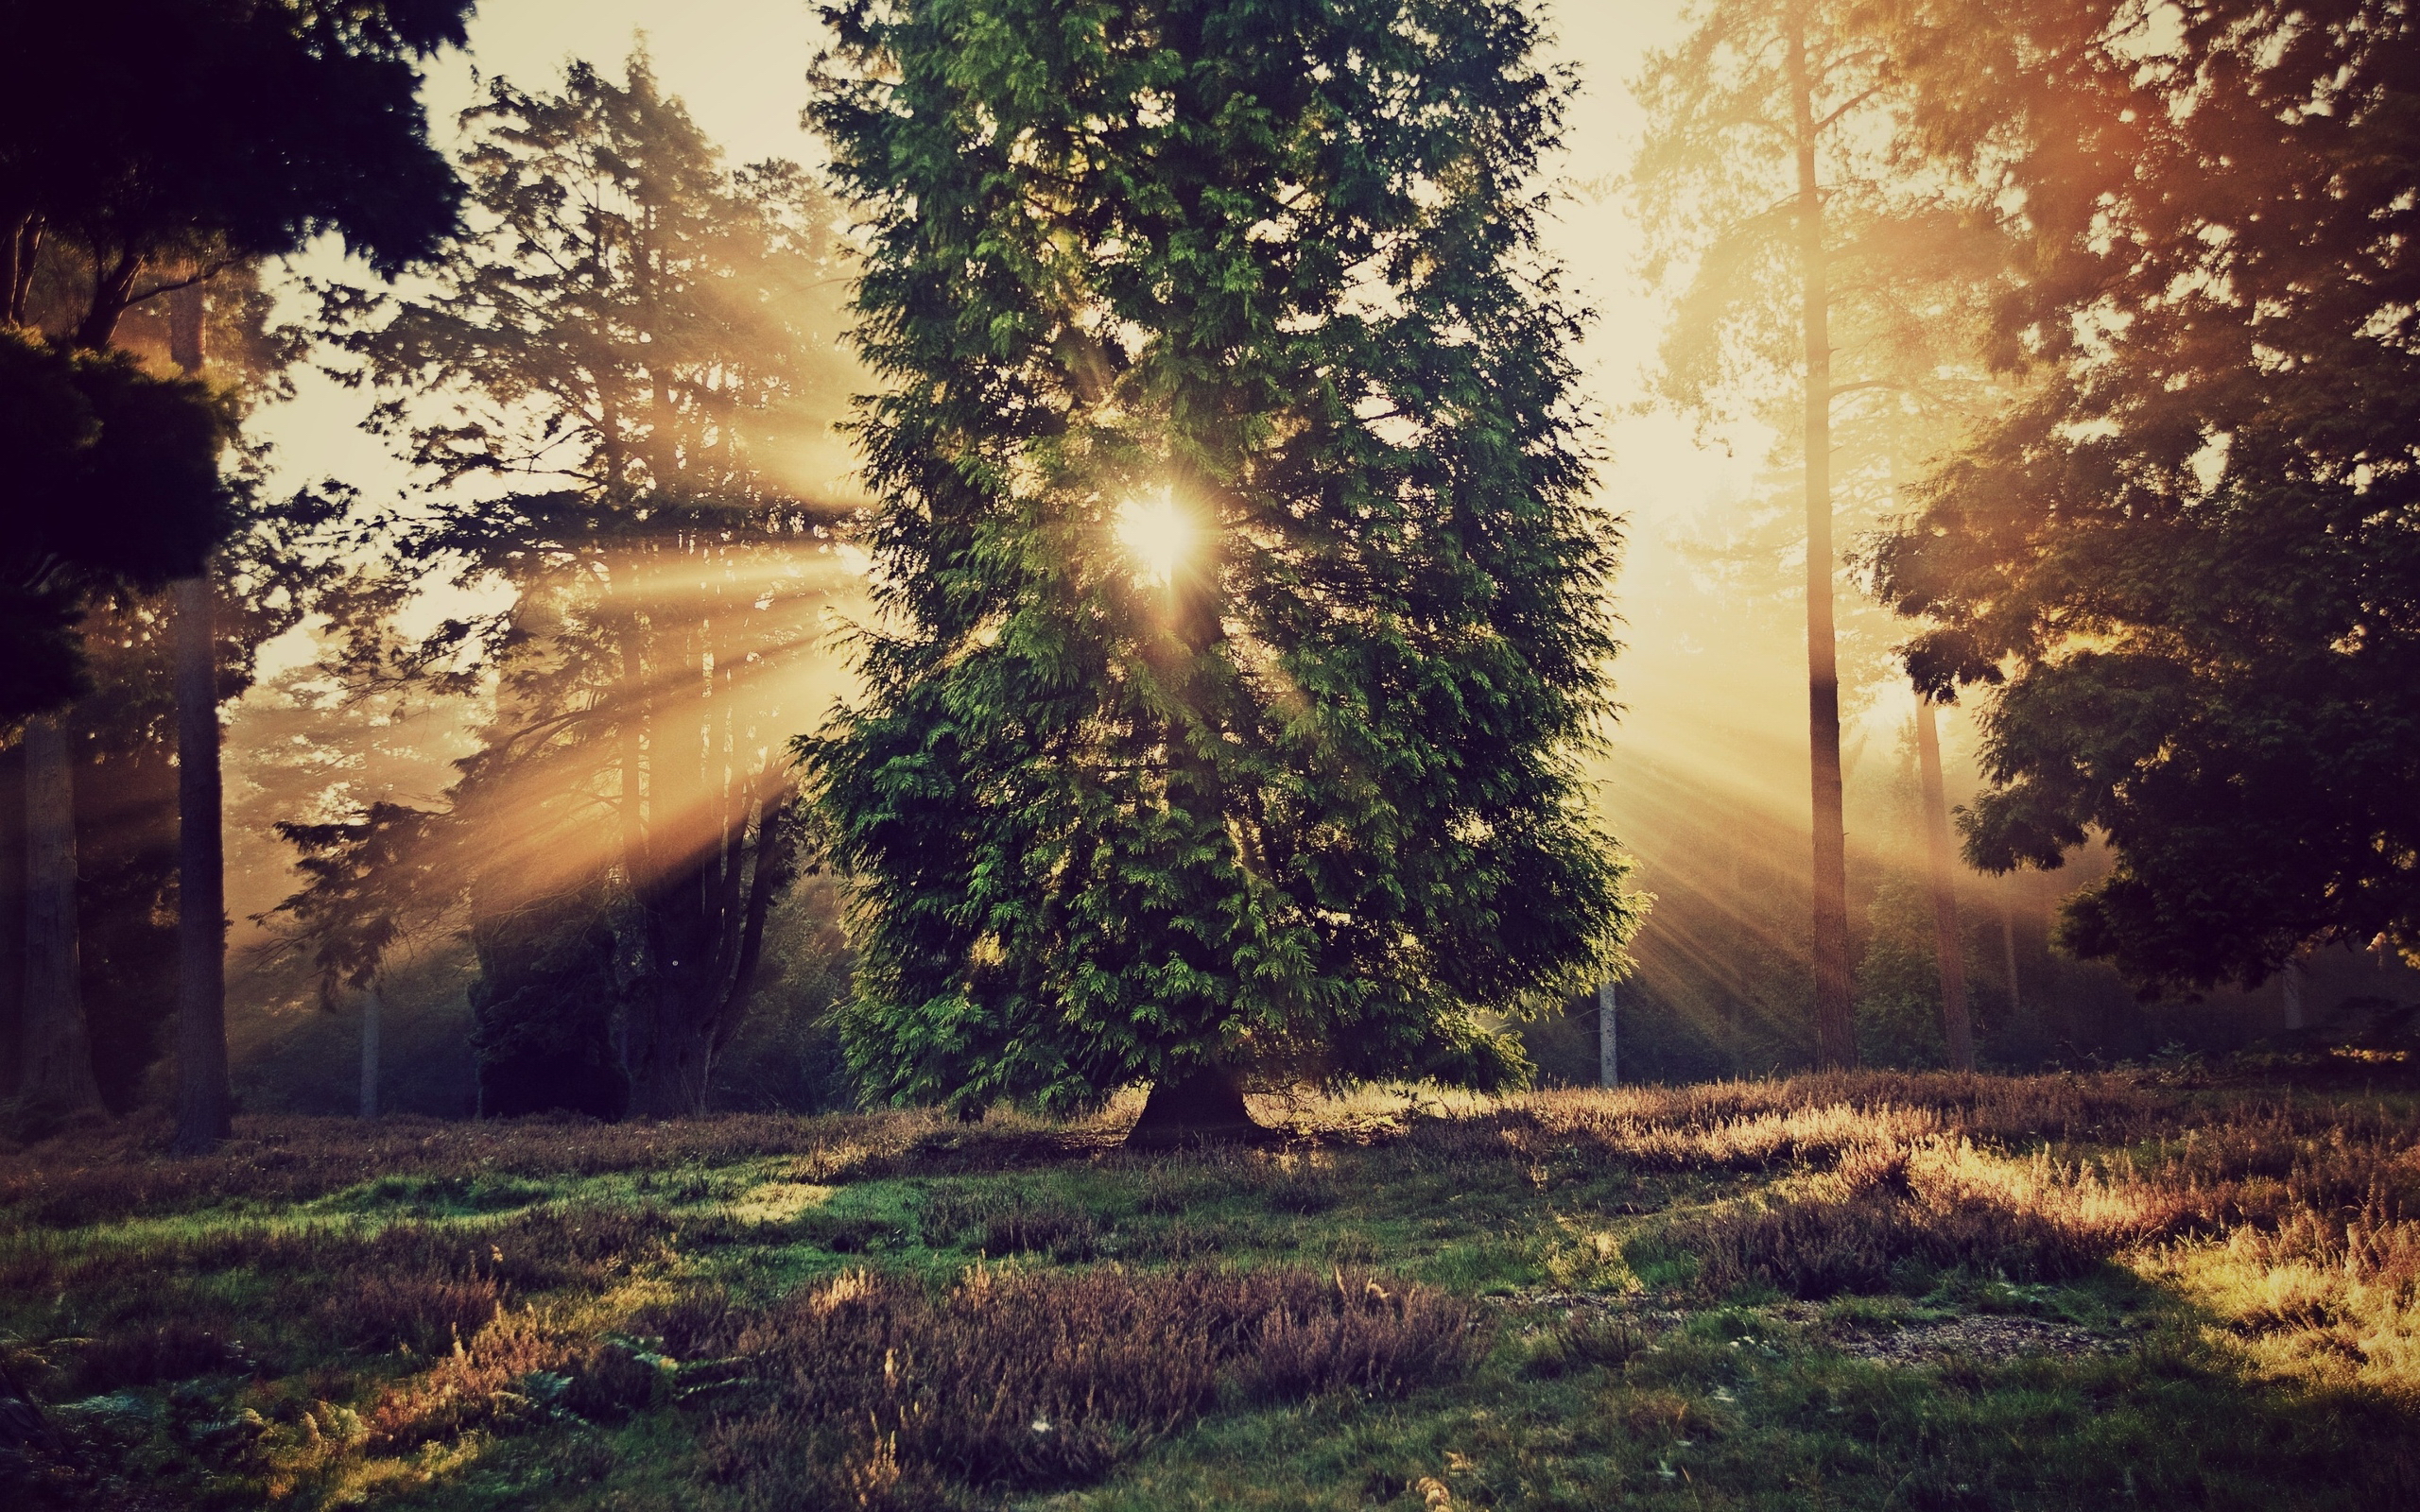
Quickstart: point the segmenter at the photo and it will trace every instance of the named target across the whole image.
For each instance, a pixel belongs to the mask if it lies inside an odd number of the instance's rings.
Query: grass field
[[[2420,1502],[2420,1104],[2406,1094],[2181,1086],[2124,1075],[2006,1079],[1876,1074],[1478,1102],[1399,1095],[1260,1108],[1295,1136],[1272,1149],[1146,1158],[1117,1150],[1118,1110],[1091,1125],[946,1124],[914,1113],[625,1125],[247,1120],[218,1157],[173,1161],[146,1125],[89,1130],[0,1157],[0,1503],[90,1507],[735,1508],[1748,1508],[2394,1507]]]

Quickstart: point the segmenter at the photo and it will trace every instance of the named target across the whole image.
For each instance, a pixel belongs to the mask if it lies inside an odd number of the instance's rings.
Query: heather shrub
[[[1651,1346],[1649,1335],[1630,1322],[1608,1316],[1580,1315],[1540,1335],[1530,1347],[1523,1367],[1529,1375],[1552,1380],[1599,1366],[1619,1366]]]
[[[1392,1396],[1464,1370],[1478,1351],[1466,1306],[1423,1287],[1390,1287],[1370,1277],[1290,1270],[1236,1274],[1203,1270],[1137,1277],[1108,1268],[1065,1277],[979,1268],[938,1297],[908,1280],[856,1272],[787,1299],[742,1328],[734,1349],[761,1389],[710,1397],[706,1472],[749,1505],[943,1506],[963,1503],[972,1494],[1081,1484],[1232,1394],[1236,1400],[1281,1400],[1339,1389]]]
[[[462,1275],[357,1267],[336,1277],[331,1293],[319,1302],[314,1313],[324,1333],[343,1345],[373,1351],[406,1349],[424,1356],[475,1332],[494,1317],[501,1305],[501,1291],[494,1278],[473,1269]]]
[[[176,1319],[155,1325],[108,1332],[88,1340],[77,1350],[64,1377],[62,1397],[78,1398],[224,1373],[252,1373],[262,1368],[253,1352],[220,1329],[205,1328],[191,1320]]]
[[[2019,1168],[1980,1156],[1969,1145],[1934,1142],[1912,1150],[1876,1143],[1846,1153],[1835,1173],[1790,1194],[1682,1219],[1641,1246],[1641,1259],[1680,1253],[1695,1260],[1698,1286],[1712,1296],[1760,1283],[1803,1299],[1888,1290],[1901,1273],[1967,1270],[2020,1281],[2072,1280],[2163,1226],[2163,1206],[2136,1193],[2113,1191],[2089,1174],[2058,1172],[2040,1160]]]
[[[925,1244],[935,1248],[956,1247],[972,1240],[988,1255],[1039,1254],[1071,1263],[1095,1258],[1100,1251],[1104,1226],[1094,1215],[1061,1202],[1033,1199],[1019,1192],[985,1188],[966,1189],[944,1188],[926,1194],[918,1220]]]

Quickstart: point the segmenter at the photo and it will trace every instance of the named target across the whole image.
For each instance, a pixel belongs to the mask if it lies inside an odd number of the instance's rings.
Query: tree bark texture
[[[99,1110],[102,1105],[92,1065],[81,991],[77,909],[77,850],[68,736],[60,716],[29,719],[24,733],[26,823],[25,969],[18,1093],[26,1103],[56,1115]]]
[[[1153,1084],[1141,1115],[1125,1141],[1130,1149],[1163,1150],[1219,1143],[1254,1143],[1268,1138],[1271,1131],[1251,1119],[1237,1074],[1226,1068],[1203,1068]]]
[[[2013,1022],[2022,1007],[2020,981],[2014,930],[2013,913],[2004,902],[2000,917],[2005,971],[2008,989],[2010,1014]]]
[[[1928,875],[1936,929],[1936,948],[1945,1038],[1952,1068],[1970,1073],[1975,1070],[1974,1043],[1964,961],[1954,890],[1954,864],[1934,703],[1918,696],[1917,740]]]
[[[1843,792],[1834,607],[1830,456],[1831,354],[1828,333],[1828,274],[1823,205],[1816,163],[1817,132],[1803,10],[1791,7],[1785,42],[1794,123],[1806,374],[1804,436],[1806,527],[1806,590],[1812,829],[1812,954],[1817,1062],[1824,1068],[1847,1067],[1855,1062],[1846,901]]]
[[[224,988],[225,914],[221,810],[220,744],[212,590],[206,567],[203,574],[175,582],[174,656],[179,737],[179,988],[176,1148],[182,1153],[205,1153],[229,1133],[231,1106],[225,1037]]]
[[[0,750],[0,1100],[15,1096],[21,1082],[26,977],[25,932],[26,906],[25,756],[20,747]]]

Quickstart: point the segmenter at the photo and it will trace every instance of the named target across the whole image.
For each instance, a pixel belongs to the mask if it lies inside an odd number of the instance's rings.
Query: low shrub
[[[101,1334],[81,1345],[65,1373],[63,1398],[80,1398],[226,1373],[253,1374],[262,1367],[252,1352],[220,1330],[208,1329],[189,1320],[172,1320],[164,1323]]]
[[[462,1275],[359,1267],[341,1274],[314,1312],[323,1332],[342,1345],[375,1352],[405,1349],[424,1356],[475,1334],[494,1317],[502,1305],[500,1289],[494,1278],[474,1270]]]
[[[1231,1394],[1239,1400],[1280,1400],[1340,1389],[1392,1396],[1465,1370],[1478,1350],[1465,1305],[1420,1286],[1391,1287],[1370,1277],[1289,1270],[1236,1274],[1199,1271],[1136,1277],[1107,1268],[1068,1277],[977,1269],[939,1297],[908,1280],[856,1272],[784,1302],[742,1329],[735,1349],[760,1388],[709,1398],[705,1472],[749,1505],[850,1505],[928,1508],[974,1504],[975,1498],[1084,1483]]]
[[[1601,1366],[1617,1367],[1652,1345],[1648,1334],[1628,1321],[1604,1315],[1581,1315],[1541,1334],[1530,1346],[1523,1367],[1532,1377],[1553,1379]]]
[[[935,1248],[956,1247],[973,1238],[986,1254],[1000,1257],[1023,1253],[1041,1254],[1066,1263],[1091,1260],[1100,1253],[1105,1226],[1092,1214],[1063,1203],[1031,1199],[1017,1192],[977,1187],[970,1190],[945,1189],[926,1194],[918,1223],[925,1244]]]
[[[1889,1290],[1896,1275],[1962,1270],[2026,1282],[2068,1280],[2085,1274],[2126,1246],[2162,1229],[2170,1214],[2157,1193],[2114,1192],[2090,1176],[1995,1160],[1964,1145],[1936,1142],[1915,1149],[1869,1146],[1842,1155],[1837,1174],[1798,1194],[1685,1218],[1641,1246],[1641,1263],[1674,1252],[1695,1259],[1697,1286],[1714,1297],[1762,1283],[1802,1299]]]

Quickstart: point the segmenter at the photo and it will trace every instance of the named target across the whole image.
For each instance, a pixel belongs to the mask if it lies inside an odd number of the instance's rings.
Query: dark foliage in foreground
[[[2001,7],[1955,1],[1909,8],[1903,75],[1917,85],[1914,116],[1943,161],[1981,165],[1979,199],[2008,212],[2021,256],[1997,306],[1993,357],[2026,375],[2026,391],[1921,488],[1922,508],[1877,547],[1877,583],[1886,602],[1924,623],[1908,658],[1919,683],[1938,695],[1980,686],[1985,790],[1969,809],[1969,855],[1985,868],[2056,867],[2091,835],[2106,838],[2117,866],[2068,901],[2062,939],[2153,992],[2261,980],[2314,939],[2420,941],[2420,888],[2413,868],[2420,724],[2420,17],[2399,0],[2332,0],[2316,7],[2216,0],[2147,9],[2105,0]],[[2152,14],[2174,24],[2174,35],[2149,41]]]

